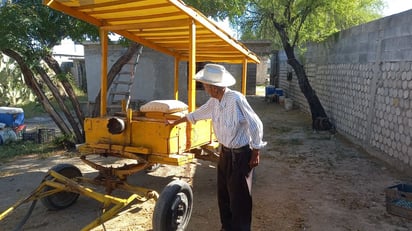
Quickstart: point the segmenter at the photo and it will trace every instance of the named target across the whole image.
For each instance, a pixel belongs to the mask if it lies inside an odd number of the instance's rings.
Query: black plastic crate
[[[22,140],[27,141],[33,141],[36,143],[48,143],[52,141],[55,137],[55,129],[51,129],[41,128],[42,129],[38,129],[35,131],[28,132],[24,132],[22,135]]]
[[[406,184],[396,184],[398,185],[391,186],[385,189],[386,202],[386,206],[387,212],[394,215],[403,217],[412,220],[412,185]]]
[[[47,129],[41,128],[43,129],[38,129],[38,143],[47,143],[53,141],[53,140],[55,137],[55,129]]]
[[[22,140],[25,141],[33,141],[37,143],[38,143],[38,136],[37,131],[33,132],[23,132],[22,135]]]

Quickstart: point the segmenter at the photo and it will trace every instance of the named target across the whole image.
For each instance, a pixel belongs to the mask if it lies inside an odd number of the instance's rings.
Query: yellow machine
[[[115,116],[107,116],[107,79],[108,31],[114,32],[131,40],[175,58],[175,69],[171,76],[174,80],[174,100],[179,101],[178,82],[179,62],[188,62],[188,107],[182,112],[192,112],[195,108],[196,91],[194,78],[197,62],[212,62],[236,64],[242,64],[241,91],[246,92],[247,63],[259,63],[258,57],[252,52],[221,29],[196,9],[189,7],[179,0],[148,0],[144,1],[116,0],[44,0],[44,4],[54,9],[92,24],[100,28],[101,52],[101,103],[100,116],[96,118],[86,118],[84,123],[85,143],[78,146],[82,161],[98,171],[100,175],[93,179],[84,178],[77,167],[66,164],[55,166],[49,171],[42,184],[28,197],[18,202],[0,215],[0,221],[22,203],[40,199],[47,208],[56,210],[65,208],[75,203],[79,195],[84,195],[102,202],[105,208],[103,215],[82,229],[89,230],[110,219],[128,205],[137,199],[143,201],[150,199],[157,200],[153,216],[153,231],[185,230],[191,216],[193,196],[190,186],[182,181],[174,181],[167,185],[160,195],[152,190],[129,185],[126,177],[157,164],[164,164],[180,166],[189,163],[203,149],[215,148],[216,144],[210,121],[200,121],[194,125],[186,122],[173,126],[165,122],[180,118],[181,114],[164,112],[146,113],[125,108],[122,113]],[[91,155],[108,156],[136,160],[134,164],[129,164],[118,167],[107,167],[96,163],[87,158]],[[111,196],[111,192],[116,189],[126,190],[133,194],[128,198],[124,199]],[[87,188],[84,184],[100,185],[105,187],[106,194],[102,194]]]

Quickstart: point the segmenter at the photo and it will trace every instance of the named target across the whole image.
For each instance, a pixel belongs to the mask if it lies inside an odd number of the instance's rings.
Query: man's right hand
[[[179,119],[175,120],[166,120],[166,125],[171,125],[173,126],[183,122],[187,122],[188,121],[186,116]]]

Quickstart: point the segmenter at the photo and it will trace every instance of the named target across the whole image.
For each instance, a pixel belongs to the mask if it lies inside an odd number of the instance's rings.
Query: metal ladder
[[[143,49],[139,49],[132,57],[129,62],[124,65],[113,81],[112,85],[109,90],[107,104],[107,115],[113,115],[118,112],[122,112],[123,106],[122,108],[122,103],[125,102],[125,107],[126,111],[130,106],[131,94],[131,88],[133,84],[135,76],[137,66],[142,50]]]

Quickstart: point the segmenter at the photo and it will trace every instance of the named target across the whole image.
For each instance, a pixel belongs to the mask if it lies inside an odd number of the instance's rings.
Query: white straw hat
[[[226,70],[224,66],[216,64],[206,64],[204,68],[197,73],[195,77],[195,80],[203,83],[217,86],[222,87],[226,87],[234,85],[236,82],[235,78]]]

